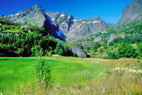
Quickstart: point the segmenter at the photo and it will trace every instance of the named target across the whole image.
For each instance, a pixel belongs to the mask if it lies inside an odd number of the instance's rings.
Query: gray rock
[[[52,19],[55,25],[59,26],[59,29],[63,31],[64,31],[65,35],[66,35],[67,39],[68,42],[72,42],[83,38],[84,37],[85,37],[89,34],[93,32],[97,32],[99,30],[112,26],[112,24],[107,23],[104,21],[99,17],[87,19],[76,19],[72,16],[65,13],[51,12],[47,12],[47,16],[48,14]]]
[[[99,17],[87,19],[76,19],[71,15],[65,14],[67,13],[51,12],[47,12],[45,13],[43,9],[37,5],[36,5],[31,8],[29,8],[15,14],[8,16],[8,19],[14,22],[16,22],[24,24],[29,24],[34,25],[40,27],[44,27],[48,30],[49,30],[50,34],[51,34],[57,38],[61,39],[62,40],[66,40],[66,37],[68,42],[72,42],[84,38],[82,37],[86,37],[89,34],[93,32],[97,32],[99,30],[112,26],[112,25],[107,23],[104,21]]]
[[[60,30],[64,31],[64,33],[67,33],[72,25],[73,23],[73,21],[74,17],[65,13],[53,12],[46,12],[47,15],[51,17],[54,24],[58,26]]]
[[[108,43],[108,44],[117,38],[118,37],[113,34],[111,34],[107,41]]]
[[[132,0],[132,1],[124,10],[121,18],[119,22],[119,24],[122,24],[131,22],[142,19],[142,0]]]
[[[79,57],[86,58],[87,56],[87,55],[83,49],[82,50],[81,46],[71,46],[71,50],[73,53],[74,54],[78,56]]]
[[[112,33],[108,39],[106,39],[108,44],[109,44],[115,40],[116,39],[121,38],[125,38],[125,35],[123,34],[119,34],[121,35],[117,36],[113,34]]]
[[[98,42],[102,40],[102,38],[100,37],[98,37],[94,39],[94,42]]]
[[[66,39],[65,35],[64,34],[57,26],[52,23],[52,20],[45,12],[40,6],[36,5],[35,5],[31,8],[29,8],[15,14],[8,16],[7,18],[11,21],[23,24],[29,24],[40,27],[44,27],[47,31],[49,33],[53,36],[61,40],[65,41]]]
[[[45,22],[47,18],[50,18],[48,17],[47,17],[43,9],[37,5],[35,5],[31,8],[29,8],[15,14],[8,16],[8,19],[14,22],[20,23],[23,24],[30,24],[35,26],[42,27],[44,26],[44,22]]]
[[[99,17],[95,17],[97,18],[86,19],[80,20],[76,19],[73,21],[75,21],[71,28],[67,34],[68,41],[72,41],[81,39],[85,37],[89,34],[93,32],[94,33],[98,31],[99,30],[103,29],[107,27],[107,23],[106,23]]]

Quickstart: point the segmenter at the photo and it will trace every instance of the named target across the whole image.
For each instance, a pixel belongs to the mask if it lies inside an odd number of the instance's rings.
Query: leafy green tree
[[[42,56],[43,55],[43,51],[41,47],[38,45],[36,45],[32,47],[31,50],[33,56]]]

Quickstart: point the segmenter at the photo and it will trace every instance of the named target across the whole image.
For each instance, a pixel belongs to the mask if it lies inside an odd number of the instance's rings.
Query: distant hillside
[[[131,57],[138,58],[142,57],[142,0],[132,0],[132,2],[125,8],[121,18],[119,22],[119,24],[115,25],[115,26],[104,29],[98,30],[100,31],[90,33],[87,37],[81,39],[81,40],[75,42],[82,44],[86,52],[90,53],[91,56],[105,58],[119,58],[126,57],[130,58]]]
[[[134,50],[134,51],[139,48],[140,50],[137,51],[137,52],[142,53],[141,46],[142,48],[142,20],[138,20],[140,21],[136,21],[131,23],[119,25],[109,28],[96,32],[98,33],[92,34],[90,35],[86,37],[86,38],[79,41],[83,46],[85,50],[91,54],[92,56],[94,55],[98,55],[100,57],[104,57],[102,56],[108,57],[109,54],[110,56],[110,52],[114,50],[115,51],[116,51],[120,48],[118,47],[124,47],[120,49],[123,49],[128,46],[131,46],[125,50],[129,50],[129,49],[133,50],[133,49],[130,48],[134,48]],[[128,57],[129,56],[122,56],[124,57]],[[141,56],[142,57],[141,53],[139,56]],[[132,55],[130,56],[129,57],[133,57]],[[118,46],[121,45],[123,46]],[[102,51],[99,50],[101,49]],[[114,54],[113,52],[112,54]],[[123,53],[121,54],[123,55]],[[126,45],[123,45],[124,44]],[[133,52],[135,54],[136,52],[135,53]]]
[[[142,41],[142,20],[138,20],[140,21],[136,21],[131,23],[119,25],[116,25],[116,26],[105,29],[102,30],[97,32],[98,33],[93,33],[89,35],[84,39],[80,40],[81,42],[88,41],[97,42],[107,44],[113,43],[115,41],[119,39],[123,39],[124,41],[124,39],[132,43],[138,42]]]

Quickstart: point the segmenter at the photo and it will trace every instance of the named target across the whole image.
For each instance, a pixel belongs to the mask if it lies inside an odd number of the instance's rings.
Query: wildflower
[[[129,68],[127,67],[123,67],[119,68],[121,67],[117,67],[111,70],[113,71],[124,72],[129,73],[138,74],[142,74],[142,70],[138,70]]]

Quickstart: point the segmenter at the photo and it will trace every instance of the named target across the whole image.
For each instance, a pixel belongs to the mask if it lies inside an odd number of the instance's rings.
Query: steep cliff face
[[[10,21],[19,23],[24,24],[29,24],[40,27],[44,27],[47,31],[49,33],[55,37],[61,40],[65,41],[66,39],[65,35],[64,35],[63,31],[60,30],[57,26],[52,23],[52,20],[45,12],[40,6],[36,5],[32,6],[34,7],[29,8],[15,14],[11,15],[7,17]]]
[[[45,12],[42,8],[37,5],[36,5],[32,7],[24,10],[15,14],[11,15],[7,17],[8,19],[14,22],[16,22],[24,24],[29,24],[34,25],[40,27],[44,27],[50,34],[59,39],[62,40],[70,42],[78,40],[84,37],[90,33],[95,32],[99,31],[98,30],[106,28],[110,26],[110,24],[109,24],[104,21],[99,17],[88,19],[76,19],[71,15],[65,14],[67,13],[51,12]]]
[[[44,26],[44,22],[48,19],[46,18],[49,18],[45,13],[43,9],[37,5],[36,5],[31,8],[29,8],[15,14],[8,16],[8,19],[12,20],[11,21],[20,23],[25,24],[29,24],[34,25],[39,27],[43,27]],[[47,20],[50,21],[50,19]]]
[[[77,19],[75,18],[71,15],[69,15],[65,13],[51,12],[49,12],[45,13],[51,17],[54,24],[58,26],[60,30],[64,31],[65,34],[67,38],[67,41],[71,42],[74,41],[78,40],[84,37],[90,33],[95,32],[96,32],[101,29],[107,28],[108,27],[113,25],[107,23],[104,21],[99,17],[87,19]]]
[[[119,22],[119,24],[123,24],[131,22],[142,19],[142,0],[132,0],[132,2],[125,8],[123,12],[122,17]]]
[[[73,21],[74,17],[71,15],[66,14],[66,13],[52,12],[46,12],[47,15],[51,17],[54,24],[58,26],[60,30],[64,31],[64,33],[67,33],[70,29],[70,28],[73,24],[74,22]]]
[[[89,34],[93,32],[94,33],[98,31],[99,30],[109,27],[109,25],[99,17],[95,17],[97,18],[85,19],[74,19],[74,23],[71,27],[67,34],[67,37],[69,41],[72,41],[81,39],[85,37]]]

